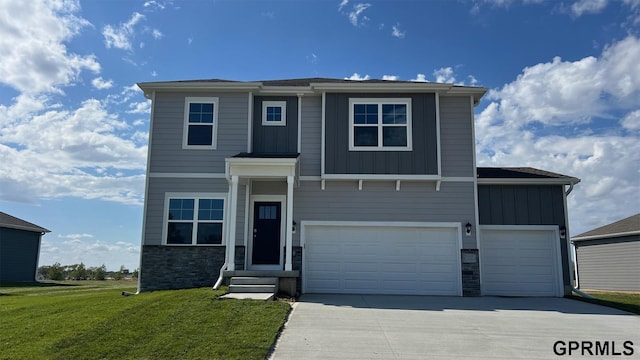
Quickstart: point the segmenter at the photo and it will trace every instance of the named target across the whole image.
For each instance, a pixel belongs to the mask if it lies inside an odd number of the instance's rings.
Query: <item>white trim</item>
[[[225,158],[226,177],[235,176],[246,178],[274,178],[292,176],[296,176],[296,170],[298,166],[299,158]]]
[[[248,105],[247,126],[248,124],[247,133],[247,153],[251,153],[252,151],[252,145],[253,123],[253,101],[254,101],[252,92],[248,92]]]
[[[474,182],[475,184],[475,178],[473,177],[442,177],[439,179],[443,182]]]
[[[636,235],[640,235],[640,231],[635,231],[623,232],[598,235],[585,236],[577,237],[572,238],[571,241],[575,241],[579,242],[589,240],[595,240],[612,238],[619,237]],[[566,238],[569,238],[568,234]],[[566,204],[565,207],[566,209]]]
[[[429,229],[430,228],[451,228],[456,230],[458,250],[456,258],[457,270],[457,285],[458,283],[457,295],[462,297],[462,276],[460,275],[462,270],[460,251],[462,248],[462,224],[458,222],[413,222],[377,221],[312,221],[304,220],[300,222],[300,246],[303,248],[302,265],[301,271],[302,275],[302,292],[306,292],[306,270],[305,261],[306,251],[304,251],[306,240],[306,227],[329,226],[358,227],[386,227],[407,228],[416,227]]]
[[[321,175],[323,178],[325,174],[325,142],[326,132],[325,128],[326,118],[326,92],[322,92],[321,120]],[[323,190],[324,188],[324,182],[323,184]]]
[[[205,179],[225,179],[225,173],[178,173],[156,172],[151,172],[153,173],[148,173],[148,177],[153,178],[184,178]]]
[[[442,177],[439,179],[425,179],[421,178],[407,179],[398,179],[398,177],[404,177],[412,175],[393,175],[385,174],[383,175],[391,177],[387,179],[372,179],[375,180],[406,181],[430,181],[439,180],[443,182],[475,182],[475,178],[471,177]],[[301,181],[320,181],[324,179],[320,176],[315,176],[308,175],[304,176],[300,176],[299,179]],[[342,179],[336,179],[326,178],[323,180],[357,180],[361,179],[361,177],[356,176],[356,178]],[[373,174],[362,174],[362,176],[367,177]],[[351,176],[353,175],[347,174],[341,174],[347,176]],[[364,180],[368,180],[366,178],[362,178]],[[340,174],[334,174],[339,176]],[[329,175],[331,178],[333,175]],[[421,176],[420,174],[415,176]]]
[[[166,192],[165,195],[163,213],[162,234],[161,245],[166,246],[225,246],[225,241],[224,237],[227,224],[228,214],[223,212],[223,219],[214,221],[202,221],[205,223],[213,222],[222,224],[222,235],[223,237],[220,244],[197,244],[197,227],[194,225],[192,232],[192,242],[189,244],[167,244],[167,228],[169,220],[168,217],[169,203],[171,199],[194,199],[194,215],[191,223],[195,225],[201,222],[197,219],[198,199],[210,199],[223,200],[223,211],[226,211],[227,195],[226,193],[206,192],[201,193],[197,192]]]
[[[413,180],[418,181],[432,181],[441,180],[440,176],[436,175],[412,175],[390,174],[325,174],[320,179],[327,180],[402,180],[409,181]]]
[[[302,121],[302,110],[303,94],[298,94],[298,104],[297,125],[298,129],[297,134],[297,152],[301,154],[301,147]]]
[[[412,151],[412,98],[349,98],[349,151]],[[378,108],[378,122],[375,124],[355,124],[354,119],[354,104],[375,104]],[[383,119],[382,107],[384,104],[391,105],[406,105],[406,124],[384,124]],[[383,129],[386,127],[399,127],[401,126],[406,129],[407,141],[407,146],[383,146]],[[356,146],[354,142],[354,127],[375,127],[377,130],[378,145],[374,147],[372,146]]]
[[[253,195],[250,197],[249,208],[249,226],[248,231],[251,235],[247,245],[246,263],[246,269],[251,270],[281,270],[283,266],[284,255],[283,240],[285,237],[285,223],[286,213],[285,209],[287,200],[285,195]],[[257,202],[280,202],[281,218],[280,217],[281,226],[279,247],[280,253],[278,265],[252,265],[253,243],[254,213],[255,203]]]
[[[320,181],[322,180],[321,176],[299,176],[299,181]]]
[[[183,149],[198,150],[209,150],[217,148],[218,125],[219,119],[218,115],[219,111],[219,97],[185,97],[184,107],[183,128],[183,140],[182,147]],[[190,103],[200,103],[213,104],[213,123],[209,126],[212,126],[212,145],[189,145],[188,142],[189,118],[189,107]],[[206,123],[204,125],[209,125]]]
[[[156,93],[154,90],[151,95],[151,101],[149,121],[148,147],[147,152],[147,159],[146,170],[145,183],[142,224],[141,242],[139,258],[139,271],[137,285],[137,293],[139,293],[141,288],[142,266],[141,266],[143,258],[143,249],[145,244],[147,221],[146,222],[149,195],[150,169],[150,161],[152,142],[152,138],[154,130],[153,127],[154,122],[153,122],[155,111],[155,99]]]
[[[436,136],[437,158],[437,173],[442,176],[441,155],[441,137],[440,116],[439,93],[435,93],[435,104],[436,126]]]
[[[238,176],[231,176],[229,180],[229,214],[228,221],[229,227],[226,251],[228,259],[227,266],[227,270],[231,271],[235,270],[235,258],[236,234],[237,212],[237,206],[238,184],[239,179]]]
[[[286,126],[286,118],[287,120],[286,111],[286,107],[287,101],[262,101],[262,126]],[[267,121],[267,107],[276,108],[281,108],[281,117],[279,121]]]
[[[285,255],[285,271],[292,271],[292,242],[293,237],[292,233],[293,227],[293,194],[294,176],[288,176],[287,179],[286,213],[285,226],[285,248],[286,246]]]
[[[553,232],[555,241],[553,241],[553,250],[557,256],[554,256],[554,263],[556,270],[556,296],[564,296],[564,286],[561,251],[559,241],[560,240],[559,233],[559,227],[556,225],[481,225],[478,227],[482,230],[511,231],[517,231],[521,230],[528,231],[549,231]],[[482,259],[480,259],[480,270],[482,273]],[[479,249],[480,256],[482,257],[482,250],[480,246]],[[485,292],[481,282],[482,295]]]
[[[248,179],[245,188],[245,200],[244,223],[244,232],[243,230],[244,236],[243,243],[246,249],[248,244],[249,238],[249,216],[248,216],[250,209],[250,201],[251,191],[254,180]]]
[[[473,176],[472,180],[474,184],[474,201],[475,221],[476,249],[479,249],[480,228],[479,215],[478,185],[478,180],[477,176]],[[470,123],[472,134],[472,154],[473,170],[473,174],[477,174],[477,159],[475,137],[475,123],[474,104],[474,100],[473,96],[470,96],[470,105],[471,119]],[[480,270],[480,281],[482,284],[482,273]]]

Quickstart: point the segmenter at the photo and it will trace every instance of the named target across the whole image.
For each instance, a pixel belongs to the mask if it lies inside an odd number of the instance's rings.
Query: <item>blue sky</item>
[[[150,104],[134,85],[138,82],[214,78],[237,80],[260,80],[303,77],[368,78],[445,82],[481,86],[491,89],[476,109],[478,166],[531,166],[575,176],[582,179],[569,198],[571,231],[574,235],[639,212],[640,210],[640,0],[579,0],[557,1],[525,0],[359,1],[138,1],[0,0],[0,210],[53,230],[44,237],[39,264],[84,262],[87,266],[107,265],[107,269],[138,268]]]

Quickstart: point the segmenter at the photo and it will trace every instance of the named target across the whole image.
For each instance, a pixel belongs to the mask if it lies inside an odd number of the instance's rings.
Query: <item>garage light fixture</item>
[[[467,222],[467,224],[465,226],[466,231],[466,235],[469,236],[471,235],[472,226],[471,223]]]
[[[564,226],[560,226],[559,231],[559,233],[560,239],[565,240],[566,238],[566,227]]]

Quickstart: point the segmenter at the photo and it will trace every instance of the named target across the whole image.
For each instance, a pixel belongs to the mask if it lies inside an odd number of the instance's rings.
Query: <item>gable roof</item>
[[[14,229],[45,233],[49,232],[51,231],[47,229],[26,221],[13,216],[7,214],[3,212],[0,212],[0,227],[10,228]]]
[[[143,82],[136,84],[144,91],[145,97],[150,98],[153,91],[161,90],[180,91],[211,91],[215,90],[230,91],[248,91],[266,94],[318,94],[325,91],[338,92],[356,91],[361,92],[435,92],[443,94],[473,96],[474,104],[478,103],[481,97],[487,92],[488,88],[473,86],[465,86],[446,83],[387,80],[378,79],[360,80],[353,80],[333,78],[314,77],[308,78],[282,79],[251,81],[236,81],[216,78],[195,80],[186,80],[159,82]]]
[[[599,238],[605,238],[619,236],[624,236],[640,234],[640,213],[603,226],[578,235],[571,239],[577,241]]]
[[[560,184],[574,185],[580,182],[579,178],[551,172],[529,167],[478,167],[477,172],[478,184],[508,184],[521,183]]]

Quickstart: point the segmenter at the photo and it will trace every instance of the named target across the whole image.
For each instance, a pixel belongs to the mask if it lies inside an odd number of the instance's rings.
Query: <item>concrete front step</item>
[[[277,285],[273,284],[233,284],[228,286],[228,291],[231,293],[277,293]]]
[[[278,284],[278,277],[232,277],[230,280],[230,285],[274,285]]]
[[[245,299],[262,300],[267,301],[273,299],[275,295],[274,293],[228,293],[222,296],[221,297],[221,298],[230,299]]]

